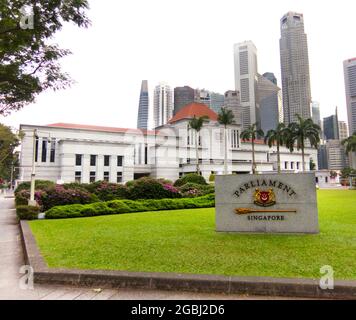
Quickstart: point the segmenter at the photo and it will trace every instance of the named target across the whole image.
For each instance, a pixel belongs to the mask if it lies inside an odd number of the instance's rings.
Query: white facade
[[[256,99],[257,83],[258,80],[257,51],[256,47],[252,41],[245,41],[234,45],[234,54],[235,76],[235,90],[240,92],[241,105],[243,110],[243,129],[247,128],[250,125],[258,121],[258,107]]]
[[[20,176],[20,181],[30,181],[34,144],[33,133],[37,130],[38,141],[37,146],[36,179],[48,179],[59,183],[78,182],[87,183],[91,181],[106,180],[112,182],[125,182],[146,175],[156,178],[163,178],[175,180],[185,173],[195,172],[196,168],[195,141],[195,132],[188,129],[188,119],[183,119],[174,123],[161,127],[156,132],[138,130],[67,124],[58,124],[43,126],[23,125],[19,128],[26,134],[21,143]],[[200,133],[199,152],[200,169],[203,175],[207,180],[212,173],[219,174],[223,172],[224,151],[223,146],[223,128],[215,121],[207,121]],[[239,136],[241,129],[237,124],[228,128],[228,167],[229,173],[250,173],[252,166],[251,144],[240,141]],[[277,157],[275,148],[270,149],[260,141],[256,141],[256,154],[257,170],[261,172],[268,172],[275,171],[277,167],[276,161]],[[286,149],[282,148],[281,152],[282,170],[289,172],[297,172],[302,170],[302,157],[300,152],[291,153]],[[313,149],[306,149],[306,165],[308,170],[310,158],[317,164],[317,151]]]
[[[161,126],[167,123],[169,119],[171,119],[173,115],[173,108],[174,110],[173,101],[173,92],[170,86],[166,84],[162,83],[155,87],[154,94],[154,126],[157,127]]]

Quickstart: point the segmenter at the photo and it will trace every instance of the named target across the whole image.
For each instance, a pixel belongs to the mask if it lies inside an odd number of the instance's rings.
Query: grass
[[[151,212],[77,219],[31,221],[30,225],[45,259],[50,267],[139,271],[191,273],[224,275],[320,278],[320,268],[324,265],[332,265],[337,279],[356,279],[356,191],[338,190],[319,190],[318,194],[320,235],[252,235],[224,234],[215,232],[215,209],[204,209]]]

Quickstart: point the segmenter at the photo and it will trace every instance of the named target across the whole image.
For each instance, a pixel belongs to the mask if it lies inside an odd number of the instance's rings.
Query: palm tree
[[[196,131],[195,138],[196,158],[196,170],[197,174],[200,174],[199,163],[199,150],[198,152],[199,142],[198,137],[201,130],[203,126],[204,121],[209,118],[206,116],[202,116],[198,118],[197,119],[195,115],[194,118],[191,119],[188,124],[188,127]]]
[[[253,174],[256,174],[255,152],[255,140],[256,140],[258,136],[264,136],[264,133],[262,129],[258,129],[257,127],[257,123],[250,125],[247,129],[242,132],[240,136],[243,141],[247,141],[250,140],[252,144],[252,170]]]
[[[311,147],[315,147],[317,149],[320,142],[320,136],[321,128],[316,124],[315,124],[311,118],[307,119],[303,119],[299,114],[296,114],[298,121],[289,125],[289,135],[287,139],[287,143],[286,144],[292,153],[296,144],[298,150],[302,150],[302,158],[303,172],[305,172],[305,141],[309,140]]]
[[[346,153],[348,154],[352,152],[356,152],[356,132],[354,132],[353,135],[342,141],[342,146],[343,144],[346,148]]]
[[[280,147],[284,145],[287,141],[287,137],[289,136],[289,128],[284,125],[286,124],[282,123],[279,123],[276,129],[272,129],[268,131],[264,139],[265,144],[269,144],[268,145],[270,149],[273,145],[276,145],[277,149],[277,159],[278,173],[282,172],[281,171],[281,170]]]
[[[224,126],[224,174],[227,175],[227,128],[228,125],[232,125],[234,122],[234,115],[232,111],[224,107],[222,107],[218,115],[218,122],[222,125]]]

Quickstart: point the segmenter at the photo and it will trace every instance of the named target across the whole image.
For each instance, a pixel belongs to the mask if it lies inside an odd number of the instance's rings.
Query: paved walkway
[[[14,208],[14,199],[6,197],[2,194],[0,197],[0,300],[72,300],[76,299],[81,300],[128,300],[144,299],[160,300],[169,299],[178,300],[183,299],[196,300],[205,299],[203,300],[215,299],[254,300],[256,297],[233,295],[203,294],[162,291],[135,290],[121,289],[114,290],[95,288],[81,288],[65,286],[37,285],[35,284],[33,289],[21,289],[20,280],[24,275],[20,273],[20,269],[24,264],[23,255],[18,225]],[[276,299],[272,297],[263,297],[263,299]]]

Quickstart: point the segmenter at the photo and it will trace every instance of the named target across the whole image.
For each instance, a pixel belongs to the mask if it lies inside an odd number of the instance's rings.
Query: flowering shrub
[[[35,190],[44,190],[50,187],[54,187],[55,185],[55,183],[51,181],[47,180],[36,180],[35,183]],[[23,190],[30,190],[31,183],[26,181],[27,182],[23,182],[18,185],[15,191],[15,195]]]
[[[28,190],[22,190],[16,194],[15,199],[16,206],[27,205],[30,198],[30,191]],[[34,197],[37,202],[41,207],[42,204],[42,198],[45,193],[45,191],[39,190],[37,191],[35,191]]]
[[[59,185],[57,185],[53,188],[49,188],[45,190],[41,197],[41,204],[44,211],[45,211],[55,206],[61,205],[74,204],[86,204],[99,201],[95,195],[93,195],[86,191],[78,189],[66,189]]]
[[[163,185],[158,181],[149,177],[145,177],[138,180],[134,181],[130,184],[129,191],[129,195],[130,199],[134,200],[143,199],[156,199],[173,198],[177,198],[181,197],[181,196],[178,190],[172,186],[167,184]]]
[[[118,184],[110,183],[103,181],[99,183],[101,184],[97,184],[96,188],[92,191],[101,201],[106,201],[122,199],[128,199],[129,195],[128,188],[125,186]]]
[[[213,194],[215,191],[215,189],[213,185],[203,185],[192,183],[186,183],[186,184],[180,187],[179,190],[183,197],[197,197],[209,194]]]

